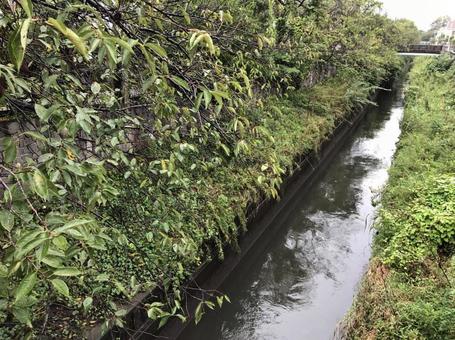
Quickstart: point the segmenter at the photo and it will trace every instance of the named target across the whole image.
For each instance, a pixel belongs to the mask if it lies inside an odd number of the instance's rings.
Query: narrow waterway
[[[366,268],[370,255],[372,234],[371,225],[375,212],[372,202],[387,179],[387,170],[390,166],[400,132],[399,124],[403,113],[401,88],[392,92],[384,92],[378,99],[378,107],[372,108],[346,144],[308,191],[293,201],[287,216],[273,234],[267,236],[265,251],[251,255],[239,265],[220,290],[229,295],[232,303],[226,304],[219,310],[206,314],[197,326],[190,326],[179,339],[186,340],[236,339],[241,340],[295,339],[324,340],[331,339],[337,324],[350,307],[359,282]]]

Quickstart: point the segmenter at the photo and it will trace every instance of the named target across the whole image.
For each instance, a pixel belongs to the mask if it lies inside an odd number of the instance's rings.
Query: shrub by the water
[[[409,84],[406,93],[406,104],[402,127],[403,132],[397,153],[390,171],[390,180],[383,193],[379,215],[376,227],[378,232],[374,244],[374,257],[353,308],[346,321],[346,339],[455,339],[455,297],[453,288],[455,283],[455,88],[455,59],[449,55],[433,59],[417,58],[410,74]]]

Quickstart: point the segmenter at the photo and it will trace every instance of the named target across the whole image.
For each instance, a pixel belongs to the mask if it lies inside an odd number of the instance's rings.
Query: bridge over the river
[[[447,50],[447,47],[443,45],[418,44],[414,45],[410,45],[403,48],[399,51],[400,56],[401,55],[438,55],[442,53]]]

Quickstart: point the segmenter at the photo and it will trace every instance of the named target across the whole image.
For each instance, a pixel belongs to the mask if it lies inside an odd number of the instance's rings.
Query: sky
[[[448,15],[455,20],[455,0],[381,0],[383,3],[383,10],[392,18],[405,18],[413,20],[420,30],[428,30],[433,21],[440,16]]]

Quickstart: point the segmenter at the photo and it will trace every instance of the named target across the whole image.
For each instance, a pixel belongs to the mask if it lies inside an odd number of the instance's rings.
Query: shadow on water
[[[371,201],[378,189],[385,183],[400,131],[399,124],[404,109],[400,90],[384,93],[378,98],[378,106],[372,109],[327,169],[321,173],[320,177],[304,195],[298,195],[286,209],[286,214],[260,242],[266,243],[258,251],[254,251],[233,272],[220,290],[229,295],[232,302],[213,312],[208,313],[197,326],[191,325],[180,338],[184,340],[221,339],[330,339],[337,323],[350,307],[355,290],[368,262],[370,255],[371,232],[370,227],[375,211]]]

